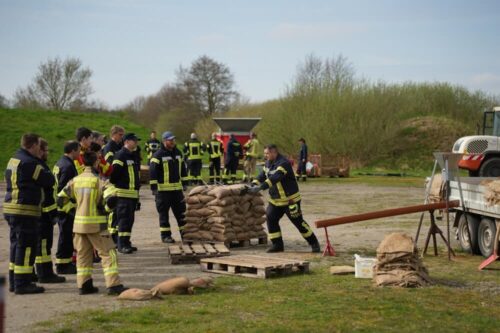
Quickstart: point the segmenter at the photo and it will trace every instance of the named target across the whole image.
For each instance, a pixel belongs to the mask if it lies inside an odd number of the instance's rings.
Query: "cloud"
[[[343,23],[344,24],[324,23],[298,24],[286,23],[275,26],[270,32],[270,37],[275,39],[286,40],[310,39],[338,38],[352,35],[366,30],[365,26],[361,24]]]

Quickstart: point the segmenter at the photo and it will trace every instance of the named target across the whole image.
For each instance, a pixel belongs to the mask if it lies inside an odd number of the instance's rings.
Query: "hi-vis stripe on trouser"
[[[306,238],[310,237],[313,233],[313,231],[311,227],[309,226],[307,222],[303,221],[302,224],[302,226],[306,229],[308,230],[301,235],[305,238]]]
[[[268,235],[270,240],[282,237],[282,233],[280,232],[277,232],[273,233],[269,233],[269,235]]]
[[[22,266],[16,265],[15,265],[14,269],[14,273],[17,274],[32,274],[33,272],[33,267],[30,263],[31,250],[33,250],[29,247],[28,246],[25,250],[24,262]]]

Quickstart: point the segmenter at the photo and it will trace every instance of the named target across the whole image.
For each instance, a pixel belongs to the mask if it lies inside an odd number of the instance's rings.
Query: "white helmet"
[[[192,139],[196,139],[197,137],[196,133],[191,133],[190,138]]]

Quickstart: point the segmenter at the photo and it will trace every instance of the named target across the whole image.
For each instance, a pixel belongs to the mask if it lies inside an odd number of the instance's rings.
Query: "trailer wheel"
[[[494,243],[496,232],[496,225],[493,219],[487,218],[483,218],[479,224],[478,233],[478,239],[479,247],[481,254],[485,257],[489,257],[493,253]]]
[[[500,177],[500,157],[492,157],[483,162],[479,170],[479,176],[482,177]]]
[[[458,238],[460,246],[464,252],[475,254],[480,254],[480,251],[478,243],[478,236],[477,238],[478,231],[479,221],[480,223],[479,217],[475,216],[476,215],[467,214],[467,222],[466,221],[465,214],[461,214],[458,225]],[[469,232],[467,232],[467,223],[468,221],[469,227]],[[472,240],[472,241],[469,240],[469,233]],[[471,249],[471,244],[472,242],[472,252]]]

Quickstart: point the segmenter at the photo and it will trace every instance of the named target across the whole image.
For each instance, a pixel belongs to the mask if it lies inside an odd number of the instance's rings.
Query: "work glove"
[[[157,195],[158,191],[157,189],[153,189],[152,191],[152,195],[155,196]]]
[[[255,194],[259,193],[262,189],[261,190],[260,186],[251,186],[250,188],[249,186],[247,193],[251,194]]]
[[[136,208],[135,209],[136,211],[140,211],[141,207],[141,203],[139,200],[136,204]]]

